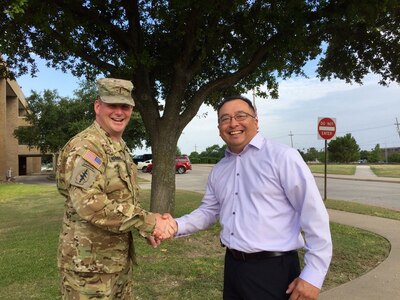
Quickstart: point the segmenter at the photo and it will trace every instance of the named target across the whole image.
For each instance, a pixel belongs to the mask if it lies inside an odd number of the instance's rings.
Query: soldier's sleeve
[[[155,214],[152,213],[148,213],[143,216],[143,218],[138,218],[134,215],[131,217],[125,220],[120,227],[120,231],[124,232],[126,231],[130,231],[132,227],[133,228],[137,228],[138,229],[140,234],[144,237],[150,236],[154,231],[155,225],[156,225],[156,221]]]
[[[141,207],[139,203],[135,204],[131,200],[132,194],[125,194],[121,193],[121,199],[109,199],[105,191],[106,179],[104,161],[106,156],[99,154],[99,150],[85,148],[81,148],[75,153],[70,153],[71,159],[70,167],[71,165],[70,177],[65,179],[68,183],[68,188],[71,201],[74,208],[79,216],[92,224],[105,230],[118,233],[131,231],[136,228],[142,236],[148,236],[152,234],[154,230],[156,221],[154,214],[148,212]]]

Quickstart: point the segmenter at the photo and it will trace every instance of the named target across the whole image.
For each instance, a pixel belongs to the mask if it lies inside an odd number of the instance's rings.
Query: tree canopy
[[[331,140],[328,145],[328,150],[329,154],[328,158],[330,162],[349,163],[357,161],[360,157],[360,149],[354,137],[349,133],[342,137],[338,137],[334,140]]]
[[[316,162],[320,161],[320,162],[324,160],[325,154],[323,150],[318,151],[316,148],[312,147],[308,149],[307,148],[307,152],[302,151],[298,149],[299,152],[303,158],[305,162]]]
[[[14,136],[18,138],[20,144],[24,144],[31,148],[38,148],[43,154],[48,153],[57,153],[66,143],[70,138],[90,125],[93,121],[95,117],[93,107],[94,100],[97,95],[97,91],[93,82],[82,81],[79,89],[75,90],[72,98],[59,96],[57,91],[53,90],[45,90],[42,92],[31,91],[32,94],[26,99],[29,107],[26,117],[31,126],[18,127],[14,132]],[[145,130],[139,114],[134,112],[132,118],[127,127],[123,135],[124,139],[127,143],[128,147],[133,148],[140,147],[147,139]]]
[[[376,163],[383,160],[382,153],[381,149],[379,144],[375,144],[377,145],[372,149],[371,150],[368,157],[368,162],[372,163]]]
[[[0,51],[5,61],[0,73],[9,76],[36,72],[35,54],[47,60],[50,66],[64,70],[69,69],[74,75],[92,78],[99,74],[131,80],[135,87],[133,94],[139,112],[151,141],[154,167],[153,171],[151,205],[153,211],[174,211],[175,175],[172,171],[177,142],[184,128],[197,113],[202,103],[216,106],[221,96],[243,93],[253,88],[258,96],[277,98],[278,94],[278,79],[303,74],[302,68],[307,61],[314,59],[319,61],[317,71],[321,79],[339,78],[351,82],[362,82],[363,77],[371,71],[380,75],[382,85],[400,79],[400,47],[399,38],[400,16],[398,0],[370,0],[362,4],[357,0],[290,0],[255,1],[235,0],[142,1],[58,0],[49,1],[29,0],[2,0],[0,6]]]

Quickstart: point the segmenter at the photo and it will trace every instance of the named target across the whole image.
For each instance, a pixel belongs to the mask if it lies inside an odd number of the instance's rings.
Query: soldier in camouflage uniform
[[[130,119],[134,104],[131,94],[132,82],[124,80],[107,78],[97,81],[99,96],[95,101],[96,120],[92,125],[71,139],[61,151],[57,167],[57,186],[59,191],[65,198],[65,210],[58,248],[58,266],[60,270],[62,299],[133,299],[131,266],[134,259],[133,242],[131,230],[137,229],[142,236],[147,237],[152,246],[157,246],[159,240],[173,235],[176,229],[174,223],[168,223],[171,219],[145,211],[138,202],[138,187],[136,183],[136,168],[128,152],[128,148],[122,138],[122,134]]]

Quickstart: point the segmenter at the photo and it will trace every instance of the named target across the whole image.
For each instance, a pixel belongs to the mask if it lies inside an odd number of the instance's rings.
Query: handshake
[[[164,213],[163,215],[157,213],[155,214],[156,218],[156,225],[154,230],[152,236],[148,237],[147,240],[149,244],[155,248],[160,245],[161,241],[167,239],[172,238],[177,232],[178,228],[177,223],[172,216],[168,213]]]

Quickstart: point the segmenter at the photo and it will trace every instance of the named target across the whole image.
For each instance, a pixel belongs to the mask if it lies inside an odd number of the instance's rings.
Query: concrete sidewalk
[[[330,221],[367,230],[375,233],[385,238],[390,242],[391,248],[389,255],[381,264],[367,273],[351,281],[322,293],[319,298],[321,300],[355,300],[400,299],[400,221],[334,210],[328,210],[330,217]],[[328,177],[340,179],[370,181],[380,181],[385,182],[400,183],[400,178],[377,177],[371,170],[369,166],[363,165],[357,166],[355,175],[337,175],[329,174]],[[314,174],[314,176],[325,176],[322,174]]]
[[[320,295],[319,299],[324,300],[355,300],[400,299],[400,221],[339,211],[333,210],[329,210],[329,214],[332,222],[343,224],[360,228],[376,233],[386,238],[391,243],[391,250],[388,257],[374,269],[364,275],[344,284],[324,292]]]

